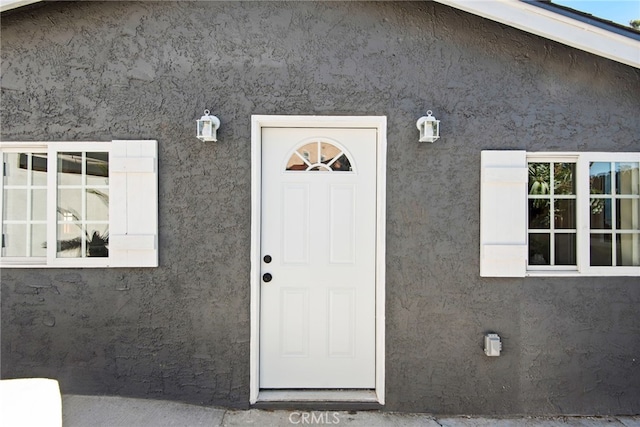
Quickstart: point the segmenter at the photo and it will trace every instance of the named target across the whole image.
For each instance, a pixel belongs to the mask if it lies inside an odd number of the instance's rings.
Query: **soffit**
[[[0,12],[5,12],[5,11],[28,5],[30,4],[39,2],[41,0],[0,0]]]
[[[556,12],[525,1],[512,0],[434,0],[442,4],[525,31],[563,44],[640,69],[640,41],[624,35]]]

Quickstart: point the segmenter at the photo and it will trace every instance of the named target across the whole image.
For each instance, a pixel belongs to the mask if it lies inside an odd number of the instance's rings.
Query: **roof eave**
[[[29,5],[35,3],[42,1],[40,0],[0,0],[0,13],[3,12],[20,7]]]
[[[640,42],[636,40],[573,18],[556,13],[519,0],[434,0],[442,4],[507,25],[587,52],[613,60],[640,69]]]

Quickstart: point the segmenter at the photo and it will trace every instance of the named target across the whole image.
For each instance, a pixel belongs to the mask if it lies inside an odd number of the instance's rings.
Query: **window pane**
[[[69,216],[65,216],[65,214],[71,214],[76,221],[82,220],[82,189],[58,189],[58,218],[60,219],[69,220]]]
[[[62,211],[58,210],[58,221],[59,225],[63,225],[66,230],[72,227],[76,226],[76,224],[80,224],[78,217],[73,213],[66,211]]]
[[[57,257],[62,258],[76,258],[81,257],[82,239],[81,226],[78,224],[68,223],[70,224],[59,224],[57,228]]]
[[[555,236],[555,265],[576,265],[576,234],[572,233],[565,234],[563,233],[557,233]]]
[[[351,163],[347,156],[341,149],[330,143],[318,141],[306,144],[298,149],[289,159],[286,168],[287,171],[351,171],[352,167]]]
[[[617,242],[616,264],[618,266],[640,266],[640,234],[617,234],[616,237]]]
[[[331,169],[335,171],[351,171],[352,169],[351,165],[348,158],[347,159],[346,155],[342,154],[336,161],[331,164]]]
[[[575,184],[574,180],[575,170],[575,163],[556,163],[554,166],[554,194],[561,195],[571,195],[575,194]]]
[[[27,195],[28,193],[26,189],[4,189],[3,216],[4,220],[27,220]]]
[[[550,265],[550,234],[543,234],[529,233],[529,265]]]
[[[58,185],[80,185],[82,182],[82,153],[78,152],[66,152],[58,154]]]
[[[612,229],[611,199],[592,199],[590,204],[591,208],[590,223],[591,229]]]
[[[86,192],[87,196],[86,201],[87,210],[86,215],[86,220],[91,221],[106,221],[109,217],[109,200],[108,189],[87,189]]]
[[[321,162],[327,164],[336,157],[341,155],[342,151],[338,148],[332,144],[322,142],[321,145]]]
[[[87,224],[87,232],[88,240],[86,245],[87,257],[108,257],[108,226],[105,224]]]
[[[572,200],[555,199],[555,228],[560,229],[576,229],[576,221],[575,200],[571,199]]]
[[[86,152],[86,172],[87,176],[86,183],[88,185],[108,185],[109,168],[108,161],[108,152]]]
[[[610,234],[591,234],[590,239],[590,266],[612,266],[612,238]]]
[[[23,257],[27,256],[27,226],[24,224],[5,224],[3,228],[3,237],[2,241],[3,249],[3,256],[12,257]]]
[[[47,197],[47,193],[46,189],[37,189],[31,192],[32,197],[31,204],[32,202],[31,220],[46,220],[46,211]]]
[[[639,176],[639,163],[615,163],[616,173],[616,194],[633,195],[638,195],[640,191]]]
[[[303,159],[299,156],[297,152],[290,157],[286,169],[288,171],[305,171],[309,167],[308,166]]]
[[[31,226],[31,251],[30,256],[38,257],[42,257],[46,256],[46,224],[36,224]]]
[[[611,163],[607,162],[594,162],[590,164],[590,194],[611,194]]]
[[[528,185],[530,195],[545,195],[550,194],[550,163],[529,163],[528,168],[529,172]]]
[[[550,229],[550,204],[549,200],[543,199],[529,199],[529,229]]]
[[[310,163],[314,164],[318,162],[318,142],[314,142],[305,145],[297,150],[300,155]]]
[[[32,155],[32,185],[37,185],[42,186],[46,185],[47,177],[47,153],[38,153]]]
[[[61,258],[100,257],[108,257],[108,224],[86,224],[86,234],[82,232],[81,224],[58,224],[57,256]],[[84,257],[82,251],[83,243],[85,248]]]
[[[6,186],[21,185],[27,185],[27,178],[28,174],[27,167],[27,161],[28,155],[23,153],[4,153],[5,172],[4,183]]]
[[[640,230],[640,199],[618,199],[616,202],[616,229],[631,230]]]

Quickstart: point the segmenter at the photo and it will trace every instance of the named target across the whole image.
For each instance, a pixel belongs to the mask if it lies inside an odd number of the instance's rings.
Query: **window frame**
[[[5,174],[4,153],[14,153],[47,154],[47,174],[45,187],[47,194],[46,215],[45,224],[47,228],[47,243],[49,238],[48,232],[50,227],[48,211],[49,209],[49,175],[48,171],[49,165],[49,153],[46,144],[38,143],[27,143],[23,144],[2,142],[0,145],[0,161],[2,161],[2,173],[0,173],[0,235],[2,240],[4,240],[4,198]],[[11,257],[2,257],[0,252],[0,266],[4,267],[11,266],[37,266],[43,263],[43,259],[46,263],[47,256],[27,257],[29,256]],[[28,218],[24,220],[29,224],[31,220]]]
[[[4,153],[47,153],[46,193],[47,197],[46,209],[47,245],[46,256],[32,257],[0,257],[0,268],[89,268],[112,267],[158,267],[158,217],[157,140],[114,140],[114,141],[48,142],[0,142],[0,154],[3,162],[0,180],[0,232],[4,232]],[[57,257],[57,234],[58,230],[57,207],[58,190],[57,175],[57,156],[59,152],[108,152],[109,164],[109,217],[108,221],[109,239],[109,255],[105,257]]]
[[[356,170],[355,164],[351,154],[344,146],[337,141],[325,137],[321,138],[314,137],[305,139],[301,142],[285,156],[285,160],[283,170],[284,173],[314,172],[318,171],[329,172],[349,173],[354,174]],[[340,150],[340,153],[326,163],[322,160],[321,151],[323,143]],[[313,163],[302,154],[300,152],[306,145],[317,144],[317,162]],[[333,169],[333,166],[343,155],[349,163],[349,170]],[[302,163],[307,166],[306,169],[290,169],[286,166],[296,157],[304,162]]]
[[[553,214],[550,220],[550,229],[541,229],[532,233],[537,234],[550,234],[550,239],[556,235],[575,231],[576,239],[576,265],[541,265],[529,264],[529,237],[533,230],[537,230],[529,228],[529,200],[531,200],[528,190],[528,183],[527,186],[527,241],[527,272],[564,271],[578,271],[579,256],[580,226],[578,219],[580,214],[577,185],[579,180],[578,167],[578,155],[562,155],[561,153],[544,156],[537,153],[527,153],[527,166],[531,163],[550,163],[554,164],[563,163],[572,163],[576,165],[573,179],[574,181],[575,193],[572,198],[554,195],[549,197],[551,201],[575,199],[576,219],[576,225],[575,229],[564,230],[555,228]],[[555,242],[550,242],[550,245],[555,245]],[[555,252],[552,247],[551,254]],[[553,182],[549,185],[553,188]]]
[[[527,165],[531,162],[575,162],[576,214],[576,266],[529,266],[527,258],[526,276],[541,277],[570,276],[640,276],[640,266],[590,266],[590,238],[591,234],[590,217],[590,175],[589,168],[590,162],[629,162],[640,163],[640,153],[628,152],[613,153],[607,152],[526,152]],[[615,237],[615,230],[611,229],[611,234]],[[526,210],[528,220],[528,206]],[[527,234],[527,248],[529,243]]]

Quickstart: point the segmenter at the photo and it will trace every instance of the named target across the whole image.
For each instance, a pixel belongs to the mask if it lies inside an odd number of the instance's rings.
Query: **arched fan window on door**
[[[327,171],[331,172],[336,171],[353,171],[351,162],[344,150],[328,142],[317,141],[305,144],[298,148],[290,157],[286,167],[286,171]]]

